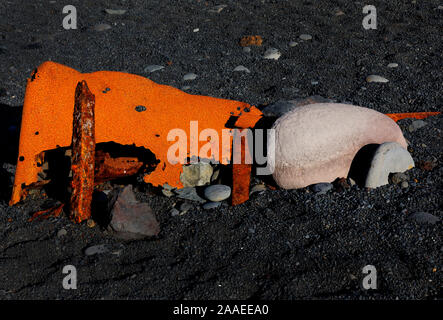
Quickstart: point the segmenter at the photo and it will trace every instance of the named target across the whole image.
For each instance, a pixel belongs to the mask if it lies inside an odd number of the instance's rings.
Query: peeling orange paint
[[[158,187],[166,183],[172,187],[181,188],[180,174],[182,170],[182,164],[171,165],[167,159],[167,150],[174,142],[167,141],[168,132],[177,127],[188,133],[190,121],[198,121],[199,129],[213,128],[221,137],[223,128],[234,119],[234,126],[240,128],[252,127],[263,115],[258,109],[243,102],[189,94],[169,86],[157,84],[146,78],[136,75],[112,71],[101,71],[90,73],[81,73],[69,67],[53,62],[44,62],[35,71],[27,81],[20,136],[18,161],[10,206],[24,198],[23,188],[37,181],[37,174],[42,170],[38,165],[38,157],[42,152],[62,147],[69,147],[71,143],[75,88],[78,82],[85,80],[90,90],[95,97],[95,135],[96,143],[112,141],[124,145],[142,146],[151,151],[159,161],[156,170],[145,176],[144,181]],[[220,152],[227,157],[220,161],[223,165],[230,159],[231,149]],[[188,157],[199,156],[192,153],[188,144]],[[198,150],[208,142],[200,140]],[[221,140],[219,151],[224,150]]]
[[[392,119],[396,122],[403,119],[408,118],[422,119],[426,118],[430,116],[434,116],[440,114],[440,112],[416,112],[414,113],[397,113],[387,114],[385,115],[389,117]]]

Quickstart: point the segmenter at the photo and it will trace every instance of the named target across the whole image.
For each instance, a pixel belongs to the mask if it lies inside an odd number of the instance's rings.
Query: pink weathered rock
[[[275,148],[275,159],[269,158],[270,164],[274,169],[273,178],[280,187],[287,189],[301,188],[312,184],[324,182],[332,182],[338,177],[347,177],[353,158],[362,147],[369,144],[380,144],[386,142],[398,142],[403,148],[407,148],[407,144],[399,127],[393,120],[383,114],[371,109],[346,104],[326,103],[319,103],[299,107],[285,114],[276,121],[273,126],[275,130],[275,143],[271,139],[268,143],[268,148]]]

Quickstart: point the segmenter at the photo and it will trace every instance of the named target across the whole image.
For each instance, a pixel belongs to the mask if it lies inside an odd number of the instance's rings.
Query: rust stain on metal
[[[31,218],[28,219],[28,222],[31,222],[35,220],[35,219],[42,220],[47,219],[51,217],[59,217],[63,211],[64,203],[57,205],[48,209],[39,211],[33,214]]]
[[[249,147],[249,143],[247,137],[243,137],[245,138],[240,138],[240,143],[236,143],[236,139],[234,137],[233,148],[234,160],[236,154],[240,155],[241,163],[233,163],[232,168],[232,180],[233,184],[232,189],[232,205],[235,206],[245,202],[249,199],[250,178],[251,176],[252,165],[250,164],[252,161]]]
[[[119,178],[130,176],[136,174],[141,167],[143,166],[143,162],[140,162],[137,157],[124,157],[112,158],[109,153],[98,150],[95,156],[95,177],[94,179],[96,184],[114,179]]]
[[[71,185],[72,191],[70,205],[70,218],[77,223],[90,218],[91,210],[92,195],[94,187],[95,144],[95,118],[94,113],[95,101],[95,97],[90,91],[85,80],[78,83],[75,93],[75,98],[73,118],[72,149],[72,163],[71,167],[73,176]]]

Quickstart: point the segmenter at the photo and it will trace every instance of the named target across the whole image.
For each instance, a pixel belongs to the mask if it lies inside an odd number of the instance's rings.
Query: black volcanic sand
[[[436,299],[442,297],[442,260],[441,221],[435,224],[421,224],[407,218],[413,212],[427,212],[441,218],[443,209],[443,171],[442,146],[443,116],[428,118],[426,126],[412,133],[407,130],[410,119],[400,121],[415,161],[434,161],[438,165],[430,172],[417,167],[409,170],[409,187],[405,189],[392,184],[372,190],[356,187],[343,191],[335,188],[325,195],[315,195],[306,188],[297,190],[269,190],[252,196],[248,202],[233,208],[226,204],[215,210],[205,211],[197,204],[186,215],[171,217],[168,210],[180,199],[162,197],[154,187],[137,186],[137,197],[151,205],[161,225],[161,233],[153,239],[126,241],[119,240],[99,228],[73,224],[65,217],[39,222],[27,222],[29,215],[47,205],[47,200],[36,198],[8,208],[9,184],[17,155],[17,137],[27,77],[43,61],[52,60],[86,72],[101,70],[124,71],[148,77],[156,82],[177,87],[191,86],[190,93],[240,100],[260,106],[282,99],[293,99],[316,95],[385,112],[440,111],[442,104],[441,20],[443,11],[438,9],[439,1],[371,1],[378,8],[378,30],[364,30],[361,24],[363,3],[346,1],[225,1],[228,6],[219,14],[206,11],[218,3],[210,1],[69,1],[78,9],[78,29],[66,31],[62,28],[62,3],[20,0],[0,3],[0,87],[2,151],[0,222],[0,299],[326,299]],[[362,267],[373,264],[378,270],[378,290],[367,291],[362,288]],[[78,290],[63,290],[62,267],[73,264],[78,270]],[[245,53],[237,43],[243,35],[262,35],[264,44]],[[84,248],[97,244],[109,244],[111,250],[107,253],[86,257]],[[278,61],[262,59],[263,52],[270,47],[278,48],[282,54]],[[385,84],[364,82],[368,74],[379,74],[391,80]],[[123,16],[111,16],[102,11],[106,8],[121,8],[129,10]],[[92,31],[90,27],[99,23],[110,23],[113,29],[101,32]],[[165,69],[149,74],[142,72],[150,64],[164,65]],[[185,82],[181,79],[188,71],[198,74],[197,80]],[[252,73],[231,72],[238,65],[245,65]],[[312,34],[313,40],[303,42],[297,38],[302,33]],[[63,227],[68,232],[63,238],[56,235]],[[291,39],[300,43],[294,48],[287,47]],[[389,62],[399,63],[398,68],[386,68]],[[334,16],[337,7],[346,15]]]

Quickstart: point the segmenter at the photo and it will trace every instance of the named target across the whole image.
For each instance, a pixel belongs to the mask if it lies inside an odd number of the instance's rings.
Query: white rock
[[[184,75],[183,80],[187,81],[194,80],[197,78],[197,75],[193,73],[188,73]]]
[[[237,66],[233,71],[238,72],[245,72],[250,73],[250,70],[247,68],[241,65]]]
[[[288,47],[294,47],[298,45],[298,43],[294,41],[290,41],[288,45],[290,46]]]
[[[264,59],[269,59],[278,60],[280,58],[281,54],[278,49],[274,48],[269,48],[264,54]]]
[[[217,202],[222,201],[230,197],[231,192],[231,188],[229,186],[223,185],[212,185],[205,188],[204,193],[205,197],[209,200],[213,202]]]
[[[151,65],[147,66],[144,70],[144,72],[152,73],[153,72],[160,70],[164,68],[164,66],[156,65]]]
[[[305,41],[313,39],[312,38],[312,36],[308,34],[301,34],[299,37],[300,39]]]
[[[199,28],[195,28],[194,30],[193,28],[193,32],[199,32]]]
[[[119,9],[105,9],[105,11],[107,14],[116,15],[121,15],[127,12],[125,11],[127,10]]]
[[[111,27],[109,24],[104,24],[104,23],[102,24],[98,24],[93,27],[93,30],[98,31],[96,32],[101,32],[112,28]]]
[[[210,163],[199,162],[194,164],[187,165],[183,165],[183,171],[180,175],[180,179],[184,187],[202,186],[210,183],[213,172],[213,169]]]
[[[394,68],[398,67],[398,64],[396,63],[390,63],[386,66],[389,68]]]
[[[279,186],[286,189],[301,188],[315,183],[332,182],[339,177],[347,177],[353,159],[356,154],[363,146],[375,143],[379,144],[390,141],[399,142],[405,149],[407,145],[400,128],[393,120],[383,114],[371,109],[346,104],[326,103],[318,103],[298,107],[286,113],[274,123],[275,141],[268,139],[268,150],[275,150],[275,157],[268,157],[268,166],[274,167],[273,178]]]
[[[365,187],[370,188],[376,188],[388,184],[388,178],[390,173],[403,172],[414,167],[414,162],[408,151],[399,144],[395,142],[384,142],[377,149],[372,160],[370,168],[365,183]]]
[[[389,82],[389,80],[381,76],[377,75],[369,75],[366,79],[367,82],[372,82],[385,83]]]

